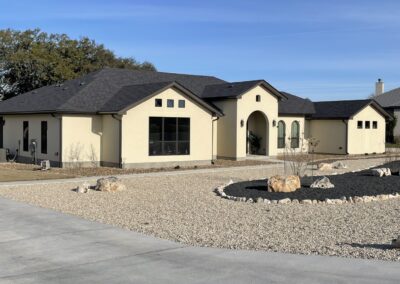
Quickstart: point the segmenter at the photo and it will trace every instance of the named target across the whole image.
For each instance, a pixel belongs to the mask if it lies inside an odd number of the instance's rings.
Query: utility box
[[[7,162],[7,150],[3,148],[0,148],[0,163],[4,163]]]
[[[50,161],[48,160],[44,160],[42,161],[41,162],[41,170],[49,170],[50,168]]]

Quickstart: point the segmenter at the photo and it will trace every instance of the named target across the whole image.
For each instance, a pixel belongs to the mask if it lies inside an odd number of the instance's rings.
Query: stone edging
[[[380,201],[397,198],[400,198],[400,193],[390,194],[383,194],[372,196],[361,196],[347,197],[343,196],[339,199],[334,199],[316,200],[306,199],[302,200],[286,198],[278,200],[273,200],[265,199],[260,197],[255,200],[253,198],[239,197],[227,195],[224,191],[225,188],[230,185],[234,183],[231,179],[228,183],[218,186],[214,191],[221,197],[230,200],[242,202],[254,203],[277,204],[333,204],[356,203],[366,203],[374,201]],[[374,166],[370,167],[365,169],[365,170],[373,168]],[[357,172],[362,170],[351,171],[353,172]]]

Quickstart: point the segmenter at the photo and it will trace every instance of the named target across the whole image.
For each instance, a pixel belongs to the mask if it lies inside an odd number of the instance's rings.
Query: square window
[[[378,124],[377,121],[373,121],[373,124],[372,125],[373,129],[377,129],[378,128]]]
[[[185,100],[179,100],[178,103],[178,107],[181,108],[185,108]]]
[[[370,129],[370,121],[365,121],[365,129]]]
[[[173,108],[174,106],[174,100],[170,99],[168,99],[167,102],[167,107],[169,108]]]
[[[261,100],[261,96],[260,95],[256,95],[256,102],[260,102]]]
[[[155,107],[162,107],[162,99],[155,99]]]
[[[357,127],[358,129],[362,129],[363,127],[363,122],[361,121],[357,121]]]

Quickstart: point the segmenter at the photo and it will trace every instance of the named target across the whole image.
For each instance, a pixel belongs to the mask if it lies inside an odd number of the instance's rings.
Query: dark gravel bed
[[[331,189],[314,189],[309,187],[312,181],[310,177],[304,177],[301,181],[303,187],[292,193],[283,193],[267,192],[267,179],[261,180],[247,181],[235,183],[228,186],[224,190],[226,194],[231,196],[251,198],[256,199],[260,197],[265,199],[278,200],[286,198],[302,200],[307,199],[316,200],[335,199],[339,199],[344,196],[348,197],[363,196],[372,196],[382,194],[387,194],[400,193],[400,176],[397,174],[400,167],[400,162],[396,161],[378,167],[388,167],[396,174],[388,177],[376,177],[371,175],[370,170],[366,170],[354,173],[347,173],[339,175],[333,175],[328,177],[335,187]],[[314,180],[322,177],[314,177]]]

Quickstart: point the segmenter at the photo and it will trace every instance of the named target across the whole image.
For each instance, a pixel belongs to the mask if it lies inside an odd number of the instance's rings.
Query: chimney
[[[375,96],[378,96],[384,93],[384,82],[380,79],[378,79],[377,83],[376,81],[375,90]]]

